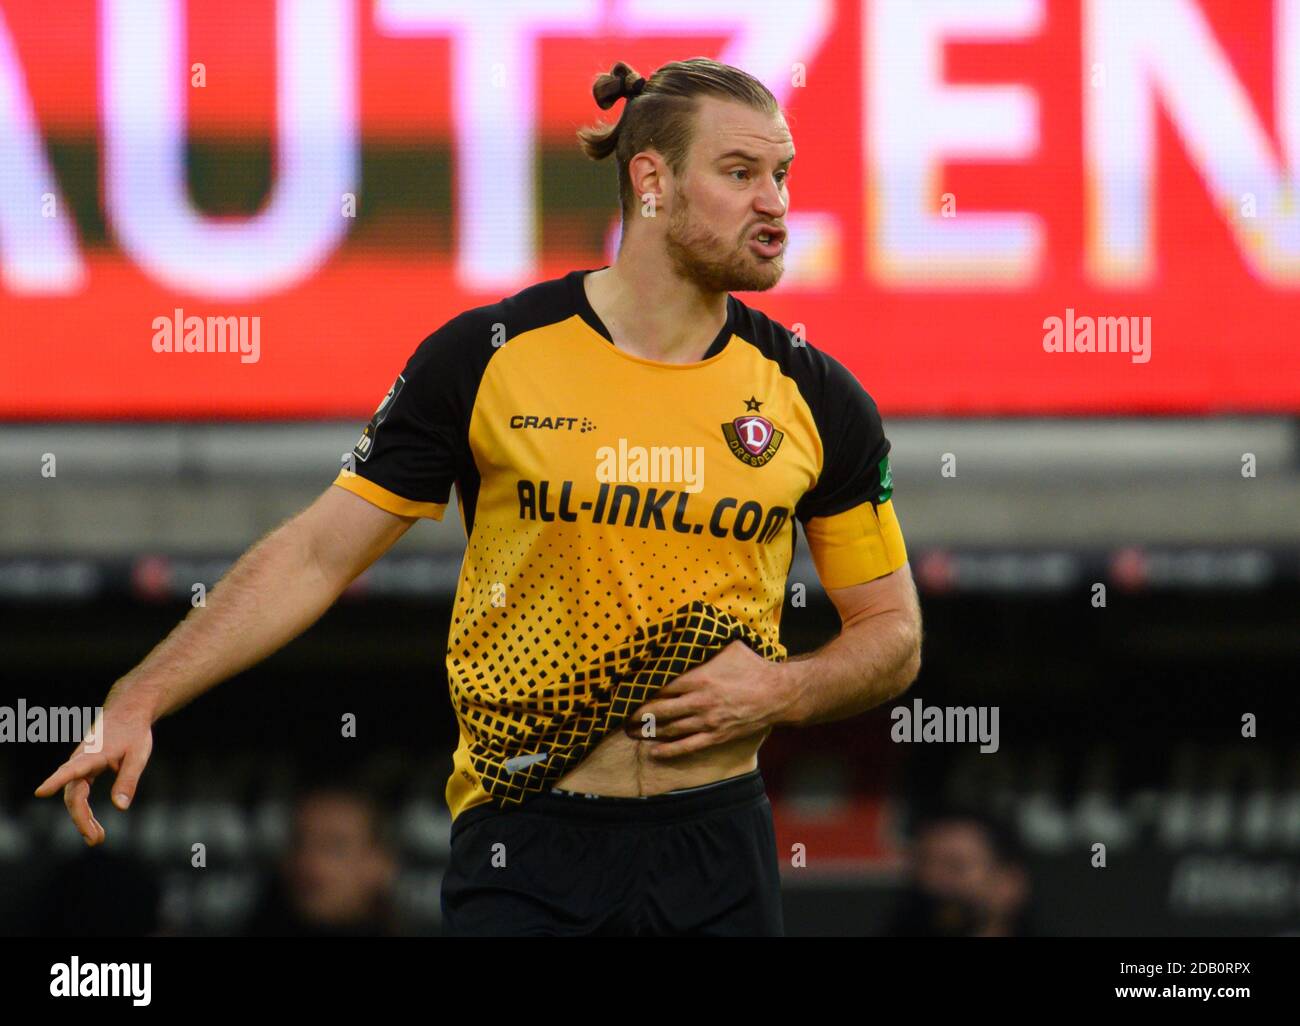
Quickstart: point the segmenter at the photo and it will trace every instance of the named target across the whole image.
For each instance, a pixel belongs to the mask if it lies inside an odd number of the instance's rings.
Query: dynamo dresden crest
[[[751,415],[736,418],[732,422],[721,425],[729,449],[742,462],[751,466],[763,466],[773,458],[783,438],[783,433],[775,429],[771,422],[762,416]]]

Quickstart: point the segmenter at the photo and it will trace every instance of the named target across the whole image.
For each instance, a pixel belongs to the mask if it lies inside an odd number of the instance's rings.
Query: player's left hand
[[[766,660],[741,641],[733,641],[712,658],[687,672],[659,690],[654,698],[639,708],[626,722],[625,731],[631,738],[651,741],[649,753],[656,758],[673,758],[753,734],[779,723],[793,699],[782,664]]]

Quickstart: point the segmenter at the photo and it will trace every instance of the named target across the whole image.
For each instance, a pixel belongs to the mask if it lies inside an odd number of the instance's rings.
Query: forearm
[[[800,726],[846,718],[867,711],[901,694],[915,679],[920,667],[920,627],[914,618],[892,611],[844,625],[839,635],[813,653],[792,657],[781,665],[791,697],[786,723]]]
[[[315,622],[338,597],[347,581],[327,574],[313,554],[310,538],[297,520],[291,520],[266,536],[247,551],[208,594],[205,605],[195,609],[133,669],[112,687],[104,706],[118,702],[139,704],[156,720],[179,709],[205,691],[272,654]]]

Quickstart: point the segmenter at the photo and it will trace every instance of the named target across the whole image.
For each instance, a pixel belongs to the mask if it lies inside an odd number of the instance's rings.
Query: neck
[[[586,275],[584,284],[589,302],[609,331],[616,346],[634,355],[664,363],[687,363],[700,361],[725,323],[727,315],[727,292],[703,292],[691,282],[680,278],[668,265],[666,253],[660,261],[627,258],[623,250],[609,268]]]

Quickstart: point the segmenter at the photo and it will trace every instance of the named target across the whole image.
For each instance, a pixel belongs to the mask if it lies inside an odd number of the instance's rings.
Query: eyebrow
[[[732,158],[739,158],[752,163],[757,163],[761,160],[759,156],[740,150],[733,149],[719,156],[716,160],[720,162]],[[793,154],[783,159],[778,166],[782,166],[793,161],[795,154]]]

